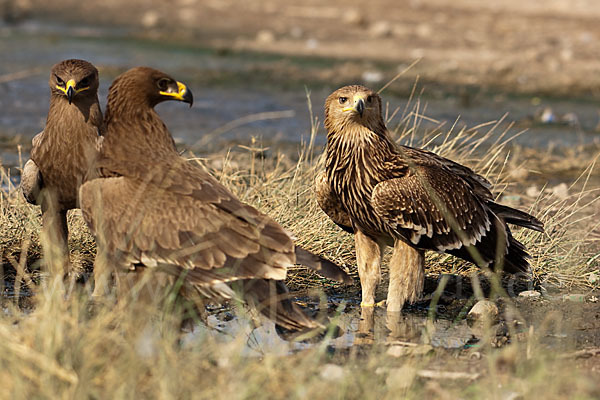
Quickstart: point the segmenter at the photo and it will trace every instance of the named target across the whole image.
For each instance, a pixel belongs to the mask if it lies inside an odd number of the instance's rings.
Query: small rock
[[[311,38],[307,40],[305,44],[307,48],[313,50],[319,47],[319,42],[318,40],[314,38]]]
[[[259,31],[256,36],[256,40],[257,42],[266,44],[268,43],[272,43],[276,41],[275,35],[272,31],[264,29]]]
[[[426,38],[431,36],[433,32],[432,26],[426,23],[422,23],[417,26],[416,30],[415,30],[418,36],[422,38]]]
[[[509,173],[510,177],[516,180],[522,180],[526,179],[529,175],[529,171],[525,168],[521,167],[518,167],[514,169]]]
[[[157,11],[153,10],[149,10],[143,14],[141,21],[142,25],[146,28],[153,28],[157,26],[160,21],[161,17],[159,13]]]
[[[386,21],[378,21],[374,23],[369,27],[369,33],[371,37],[378,38],[387,37],[391,35],[392,31],[392,27],[390,23]]]
[[[471,326],[472,325],[478,323],[492,323],[497,320],[498,316],[498,309],[497,305],[493,302],[488,300],[480,300],[475,304],[469,312],[467,316],[467,320]]]
[[[536,198],[540,195],[541,191],[536,187],[538,186],[533,185],[526,189],[526,192],[525,192],[527,196],[532,198]]]
[[[592,284],[597,283],[599,279],[599,275],[597,273],[593,272],[588,275],[588,282]]]
[[[563,296],[563,301],[569,301],[574,302],[581,303],[585,302],[585,295],[583,294],[566,294],[564,295]]]
[[[342,21],[348,24],[361,26],[365,24],[366,20],[363,14],[359,10],[355,8],[350,8],[352,9],[346,10],[342,16]]]
[[[362,75],[362,79],[368,84],[381,82],[383,79],[383,73],[379,71],[364,71]]]
[[[346,372],[343,367],[331,363],[323,365],[320,374],[321,378],[325,380],[332,381],[338,381],[344,378]]]
[[[541,295],[541,293],[537,291],[533,290],[528,290],[526,291],[520,292],[518,296],[520,297],[533,299],[535,298],[539,298]]]
[[[562,200],[566,199],[569,195],[568,191],[568,187],[566,183],[562,183],[558,185],[557,185],[551,189],[553,195],[557,197],[561,200]]]

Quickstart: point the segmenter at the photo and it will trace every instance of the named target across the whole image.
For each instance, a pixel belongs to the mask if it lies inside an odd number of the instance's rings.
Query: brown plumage
[[[97,141],[103,130],[103,119],[97,95],[99,82],[97,69],[87,61],[72,59],[61,62],[52,67],[49,82],[51,95],[48,115],[44,130],[33,138],[31,157],[24,166],[21,183],[23,194],[30,203],[42,205],[43,231],[50,246],[46,249],[46,256],[50,262],[58,261],[57,266],[61,268],[68,264],[67,231],[66,214],[68,210],[78,207],[78,191],[91,165],[97,150]]]
[[[381,114],[381,100],[378,94],[363,86],[348,86],[337,90],[328,97],[325,106],[325,125],[328,132],[326,170],[316,178],[316,194],[319,205],[332,220],[346,231],[355,233],[358,270],[362,287],[363,305],[373,305],[375,288],[378,282],[382,249],[387,245],[395,247],[390,264],[390,282],[387,301],[389,311],[400,311],[405,301],[414,302],[421,294],[423,286],[424,250],[449,253],[482,266],[501,269],[512,273],[528,270],[528,256],[523,245],[512,236],[507,222],[542,232],[543,223],[526,213],[495,203],[487,180],[466,167],[427,151],[395,144],[390,137]]]
[[[338,266],[295,246],[289,233],[273,220],[250,206],[241,202],[212,176],[197,164],[183,159],[176,150],[171,135],[153,107],[160,102],[171,99],[192,103],[192,93],[181,83],[154,69],[139,67],[128,71],[117,78],[110,88],[105,120],[107,129],[97,165],[100,177],[89,181],[81,187],[81,206],[84,217],[97,238],[98,254],[95,265],[96,293],[100,288],[104,271],[113,266],[123,271],[153,268],[177,277],[184,276],[185,292],[226,299],[235,296],[230,284],[240,285],[245,300],[256,304],[263,313],[274,318],[277,323],[286,328],[299,329],[318,325],[304,315],[298,307],[286,298],[273,301],[275,295],[286,297],[287,290],[283,284],[288,267],[299,261],[316,269],[325,276],[342,281],[350,279]]]

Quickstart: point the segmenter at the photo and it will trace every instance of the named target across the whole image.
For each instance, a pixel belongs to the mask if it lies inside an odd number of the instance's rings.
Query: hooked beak
[[[363,113],[365,109],[365,103],[363,99],[361,98],[359,98],[359,99],[355,101],[354,109],[358,112],[361,117],[363,116]]]
[[[177,92],[169,88],[167,91],[161,91],[159,92],[161,95],[168,96],[175,100],[181,101],[189,104],[191,108],[193,101],[193,95],[191,91],[181,82],[177,81]]]
[[[88,89],[88,87],[78,90],[74,87],[76,87],[76,82],[72,79],[71,79],[66,82],[64,89],[62,86],[57,85],[56,88],[63,92],[66,96],[68,100],[68,101],[70,105],[75,94],[80,92],[81,91]]]
[[[68,100],[69,104],[73,103],[72,102],[72,99],[75,92],[75,90],[73,86],[68,86],[66,92],[66,93]]]
[[[342,111],[347,112],[351,111],[352,112],[357,112],[360,116],[362,118],[365,108],[365,102],[363,98],[357,95],[354,99],[354,104],[343,109]]]

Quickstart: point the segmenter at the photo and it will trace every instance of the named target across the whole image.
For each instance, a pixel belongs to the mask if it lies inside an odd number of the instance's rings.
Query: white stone
[[[323,365],[320,374],[321,378],[326,380],[333,381],[338,381],[344,378],[346,372],[343,367],[331,363]]]

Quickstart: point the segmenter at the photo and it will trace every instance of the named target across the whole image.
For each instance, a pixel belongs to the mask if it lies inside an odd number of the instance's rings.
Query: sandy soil
[[[600,97],[600,23],[600,8],[594,0],[550,0],[542,2],[507,0],[500,2],[425,0],[400,1],[380,0],[365,2],[341,0],[306,0],[300,3],[292,3],[282,0],[243,2],[232,0],[179,0],[172,2],[153,0],[109,0],[90,3],[77,0],[5,0],[4,20],[16,21],[31,17],[85,25],[107,25],[131,27],[145,35],[183,39],[199,45],[223,49],[248,50],[291,55],[329,57],[347,59],[346,71],[340,69],[339,74],[357,72],[354,60],[372,61],[372,69],[366,70],[362,65],[360,71],[366,81],[384,81],[394,76],[394,71],[384,71],[382,77],[377,62],[395,63],[400,71],[414,60],[422,59],[408,75],[411,82],[417,74],[426,80],[443,84],[498,88],[503,91],[564,95],[582,94]]]

